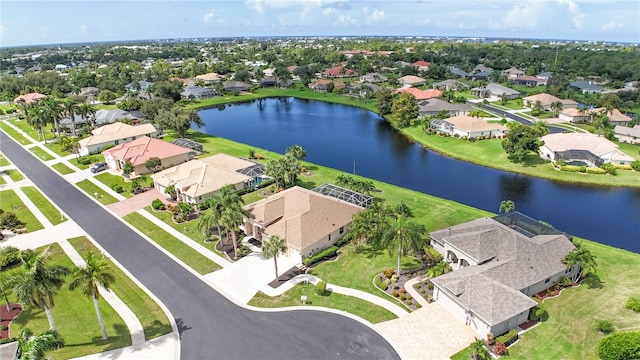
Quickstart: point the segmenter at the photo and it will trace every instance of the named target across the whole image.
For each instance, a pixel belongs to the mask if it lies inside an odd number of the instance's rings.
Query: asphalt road
[[[525,118],[498,108],[488,105],[479,103],[477,104],[472,104],[473,106],[477,106],[498,114],[505,117],[516,121],[522,124],[527,125],[531,125],[531,121]],[[551,125],[548,125],[549,133],[561,133],[567,130],[565,129]]]
[[[235,305],[192,274],[173,261],[41,162],[0,130],[0,151],[42,191],[164,303],[174,316],[180,332],[182,359],[399,359],[398,355],[387,341],[371,329],[352,319],[335,314],[317,311],[255,312]]]

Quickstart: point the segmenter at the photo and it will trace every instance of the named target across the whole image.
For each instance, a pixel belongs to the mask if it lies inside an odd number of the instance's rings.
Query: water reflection
[[[498,178],[498,190],[502,199],[514,201],[517,209],[519,203],[524,203],[529,200],[531,187],[531,178],[520,174],[515,174],[501,173]]]

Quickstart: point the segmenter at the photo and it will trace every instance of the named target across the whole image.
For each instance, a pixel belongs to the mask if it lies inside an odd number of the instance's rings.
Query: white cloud
[[[322,11],[323,14],[326,15],[331,15],[335,13],[336,11],[336,9],[334,8],[324,8]]]
[[[385,18],[385,11],[381,10],[374,10],[369,17],[369,20],[374,22],[379,21]]]
[[[584,23],[586,16],[580,9],[576,2],[572,0],[557,0],[561,4],[566,5],[572,17],[572,21],[576,29],[581,29]]]
[[[206,23],[214,22],[218,23],[222,23],[223,20],[222,19],[214,10],[211,10],[203,16],[203,21]]]
[[[338,27],[353,26],[358,24],[358,21],[349,15],[344,15],[345,14],[338,16],[338,17],[334,23],[334,27]]]
[[[614,20],[612,20],[602,25],[601,28],[602,31],[609,32],[621,29],[625,26],[623,25],[625,24],[617,22]]]
[[[259,13],[262,13],[264,9],[264,4],[262,0],[247,0],[245,4]]]
[[[85,25],[80,25],[80,28],[79,33],[81,34],[85,34],[87,30],[87,26]]]

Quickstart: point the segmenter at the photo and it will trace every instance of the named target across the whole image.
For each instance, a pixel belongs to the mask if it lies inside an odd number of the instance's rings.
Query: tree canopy
[[[518,123],[514,123],[510,126],[510,130],[507,136],[502,142],[502,146],[506,153],[513,159],[519,162],[522,162],[527,154],[531,152],[537,153],[540,147],[544,144],[539,138],[544,135],[541,130],[534,127],[523,125]]]

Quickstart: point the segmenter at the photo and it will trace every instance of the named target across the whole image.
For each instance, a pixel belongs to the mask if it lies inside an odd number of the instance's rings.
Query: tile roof
[[[26,93],[28,94],[21,95],[15,98],[13,102],[21,102],[21,101],[28,104],[29,103],[35,102],[42,99],[46,97],[46,95],[39,93]]]
[[[114,159],[121,159],[126,161],[130,161],[133,166],[142,165],[150,158],[155,157],[160,159],[164,159],[183,154],[188,154],[190,150],[165,141],[144,136],[131,142],[120,144],[110,149],[104,151],[103,154],[109,153]]]
[[[499,130],[503,131],[507,130],[507,127],[500,124],[494,123],[489,123],[485,120],[463,115],[452,117],[442,120],[452,124],[457,128],[470,132],[485,131]]]
[[[219,81],[225,78],[224,77],[224,76],[214,72],[210,73],[208,73],[199,75],[195,77],[198,80],[200,80],[208,82],[212,82]]]
[[[399,82],[405,84],[413,84],[425,82],[425,79],[422,78],[417,76],[411,75],[406,75],[397,79],[398,81]]]
[[[533,103],[540,100],[543,106],[548,106],[553,103],[559,101],[560,101],[560,99],[550,94],[544,93],[540,93],[542,94],[538,94],[529,96],[523,98],[524,101],[527,101]]]
[[[412,63],[411,65],[418,67],[429,67],[430,65],[430,63],[426,61],[419,60]]]
[[[324,71],[323,74],[329,76],[348,76],[357,75],[356,72],[350,69],[346,68],[342,66],[337,66],[332,68],[331,68]]]
[[[620,125],[616,125],[614,129],[614,134],[620,135],[633,136],[640,138],[640,125],[635,125],[633,128],[629,127]]]
[[[416,88],[402,88],[393,91],[392,94],[403,93],[409,93],[413,95],[418,101],[423,100],[439,97],[442,95],[442,91],[435,89],[423,90]]]
[[[157,130],[153,124],[144,124],[133,126],[119,122],[106,125],[93,130],[93,136],[82,139],[77,143],[82,146],[86,146],[102,144],[132,137],[135,137],[157,133]]]
[[[169,186],[173,184],[179,184],[185,194],[193,198],[210,194],[229,184],[236,184],[251,180],[250,176],[244,175],[236,171],[236,167],[241,163],[231,159],[225,160],[223,158],[233,158],[232,156],[224,154],[218,154],[213,156],[187,162],[159,172],[151,176],[153,180],[163,186]],[[251,165],[255,165],[252,162],[238,159],[244,161]]]
[[[555,134],[547,134],[540,139],[544,142],[544,146],[553,152],[562,152],[572,150],[586,150],[599,157],[614,152],[619,152],[624,157],[618,158],[633,161],[632,158],[620,152],[617,145],[605,138],[589,133],[559,133]]]
[[[466,104],[455,104],[436,98],[432,98],[419,102],[419,112],[428,112],[451,111],[470,111],[474,109]]]
[[[286,240],[288,245],[295,250],[301,250],[338,229],[351,223],[353,215],[363,209],[352,204],[296,186],[244,207],[249,212],[249,216],[256,221],[263,224],[268,235],[277,235]]]

